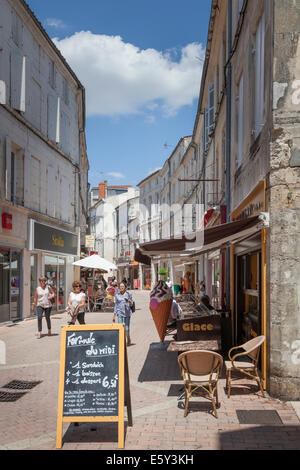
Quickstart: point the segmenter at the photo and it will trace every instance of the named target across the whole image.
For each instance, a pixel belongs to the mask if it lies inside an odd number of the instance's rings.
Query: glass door
[[[38,285],[39,285],[37,277],[37,255],[31,255],[31,270],[30,289],[30,305],[32,305],[35,296],[35,292]]]
[[[10,320],[9,304],[10,288],[9,290],[10,282],[10,254],[9,250],[0,249],[0,323],[6,322]]]
[[[20,288],[21,282],[20,278],[21,268],[21,254],[19,251],[15,251],[8,249],[0,249],[0,323],[8,321],[15,321],[20,319]]]
[[[20,277],[20,273],[21,257],[20,252],[15,251],[11,251],[10,256],[10,315],[10,320],[13,321],[20,319],[20,284],[21,286]]]
[[[65,305],[65,259],[61,258],[58,258],[58,283],[59,281],[58,290],[58,308],[60,309],[64,309]]]
[[[48,280],[48,285],[51,286],[55,294],[54,302],[52,306],[52,310],[63,310],[65,307],[65,281],[66,263],[64,258],[60,258],[55,256],[50,256],[46,255],[45,258],[45,275]]]

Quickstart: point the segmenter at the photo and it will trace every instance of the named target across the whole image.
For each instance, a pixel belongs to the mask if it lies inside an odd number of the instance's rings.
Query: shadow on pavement
[[[229,449],[231,448],[245,450],[245,449],[254,450],[274,450],[278,449],[291,450],[299,450],[300,446],[300,426],[285,425],[277,426],[258,426],[260,425],[246,429],[241,428],[237,431],[220,432],[219,435],[221,449]]]
[[[176,352],[167,352],[166,349],[168,347],[168,343],[152,343],[149,348],[147,356],[141,371],[138,378],[138,382],[165,381],[181,380],[181,377],[177,359],[178,356]]]
[[[106,443],[118,443],[118,423],[102,422],[104,423],[81,423],[77,426],[72,422],[63,436],[63,444],[76,443],[97,443],[101,444]],[[125,420],[125,438],[126,440],[127,423]]]

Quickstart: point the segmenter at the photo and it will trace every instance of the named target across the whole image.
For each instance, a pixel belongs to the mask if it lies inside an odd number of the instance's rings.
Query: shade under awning
[[[166,239],[149,242],[140,245],[140,251],[142,255],[151,256],[165,254],[172,254],[187,253],[191,256],[212,250],[221,247],[222,245],[231,241],[233,242],[255,233],[261,229],[257,225],[262,222],[258,216],[236,221],[208,228],[203,231],[196,232],[192,238],[188,238],[184,237],[179,239]]]

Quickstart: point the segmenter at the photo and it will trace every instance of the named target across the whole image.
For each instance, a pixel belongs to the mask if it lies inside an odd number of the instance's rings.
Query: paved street
[[[194,399],[190,405],[191,412],[184,418],[183,403],[177,400],[181,384],[176,353],[168,353],[159,347],[159,339],[147,306],[149,296],[149,292],[134,292],[137,309],[132,319],[132,345],[128,349],[133,415],[133,428],[125,427],[125,449],[154,450],[253,449],[300,449],[300,419],[299,404],[282,402],[268,397],[264,399],[257,392],[256,386],[243,387],[234,385],[231,399],[226,398],[224,372],[219,385],[219,392],[221,403],[218,420],[212,415],[210,403],[204,399]],[[5,341],[7,352],[6,365],[0,366],[0,392],[15,392],[2,387],[14,380],[41,381],[15,402],[0,402],[0,449],[55,449],[58,384],[60,341],[60,328],[67,323],[67,314],[54,314],[52,318],[53,337],[44,336],[40,341],[35,338],[36,328],[36,320],[30,320],[11,326],[0,327],[0,340]],[[108,423],[93,425],[86,423],[76,427],[72,424],[64,424],[64,450],[81,449],[103,449],[114,450],[118,449],[117,434],[117,425]],[[236,410],[263,410],[276,411],[283,424],[240,424],[237,415]],[[85,320],[90,323],[111,323],[112,313],[88,313]]]

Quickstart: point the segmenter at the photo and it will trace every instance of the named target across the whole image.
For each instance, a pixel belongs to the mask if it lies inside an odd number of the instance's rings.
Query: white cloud
[[[46,26],[58,29],[63,29],[67,27],[67,26],[62,20],[55,18],[48,18],[45,20],[45,24]]]
[[[87,101],[87,111],[89,115],[97,115],[116,116],[139,113],[153,114],[153,109],[157,112],[162,110],[164,115],[168,116],[176,113],[181,107],[192,104],[194,99],[198,98],[202,68],[202,63],[198,57],[204,57],[205,52],[201,44],[193,43],[187,45],[177,52],[180,59],[175,60],[176,54],[169,51],[161,52],[154,49],[142,50],[129,43],[125,43],[120,36],[114,36],[98,35],[88,31],[82,31],[61,40],[54,38],[55,43],[71,66],[86,89]]]
[[[126,176],[121,173],[117,172],[109,172],[108,175],[109,176],[113,178],[120,179],[124,179],[125,177]]]

